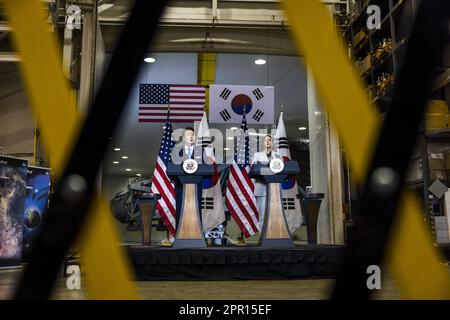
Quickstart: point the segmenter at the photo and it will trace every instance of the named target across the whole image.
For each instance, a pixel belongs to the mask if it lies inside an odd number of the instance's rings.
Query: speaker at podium
[[[205,248],[206,244],[201,223],[201,216],[200,205],[198,197],[198,191],[201,187],[202,179],[207,176],[211,176],[215,173],[213,166],[209,164],[199,163],[193,159],[186,159],[182,164],[168,163],[167,168],[167,174],[171,180],[178,181],[182,186],[183,190],[182,195],[180,216],[178,222],[175,240],[173,248]]]
[[[266,184],[267,189],[267,193],[265,211],[265,216],[260,239],[260,245],[264,248],[282,247],[291,249],[294,245],[287,223],[282,203],[282,193],[281,184],[288,176],[297,174],[299,170],[298,162],[294,161],[284,161],[278,158],[271,160],[269,164],[256,163],[251,168],[249,174],[250,178],[258,178]]]

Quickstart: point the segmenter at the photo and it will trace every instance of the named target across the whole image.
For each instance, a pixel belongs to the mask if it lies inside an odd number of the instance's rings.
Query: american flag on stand
[[[171,122],[188,122],[201,121],[205,103],[205,86],[194,84],[140,84],[139,93],[139,114],[138,118],[139,122],[165,122],[167,114],[166,111],[169,105],[171,110],[170,118]]]
[[[154,172],[152,180],[151,192],[156,193],[161,195],[161,198],[157,202],[155,208],[165,224],[168,230],[172,235],[176,234],[175,224],[176,214],[176,204],[174,187],[166,173],[167,163],[171,161],[171,152],[175,144],[175,142],[172,137],[172,125],[170,119],[170,112],[166,111],[166,123]]]
[[[247,124],[244,111],[239,134],[237,140],[237,151],[233,163],[230,168],[229,178],[226,191],[226,205],[231,215],[239,226],[245,237],[249,237],[259,231],[259,219],[254,191],[254,185],[248,175],[250,167],[249,162],[249,138],[247,130]]]

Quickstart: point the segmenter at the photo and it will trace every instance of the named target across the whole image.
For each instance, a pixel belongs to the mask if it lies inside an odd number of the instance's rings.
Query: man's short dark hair
[[[265,139],[267,137],[269,137],[272,141],[273,139],[272,135],[268,134],[263,138]]]
[[[185,129],[185,131],[189,130],[195,132],[194,128],[192,127],[185,127],[184,131]]]

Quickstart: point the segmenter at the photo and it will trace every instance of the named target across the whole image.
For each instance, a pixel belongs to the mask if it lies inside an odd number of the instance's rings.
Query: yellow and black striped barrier
[[[131,14],[122,34],[110,65],[84,124],[76,111],[67,82],[63,75],[56,43],[45,20],[45,15],[39,0],[5,0],[4,4],[14,31],[15,44],[23,60],[22,69],[32,107],[42,128],[42,136],[52,165],[58,177],[57,186],[39,242],[16,293],[17,299],[47,298],[65,253],[77,238],[81,245],[89,297],[96,299],[137,299],[137,290],[131,282],[130,269],[124,255],[118,248],[118,237],[113,227],[105,201],[96,193],[94,181],[109,138],[112,134],[139,66],[154,32],[165,1],[136,0]],[[348,150],[352,168],[358,183],[366,186],[366,206],[382,195],[372,193],[370,181],[377,169],[383,168],[393,170],[389,176],[400,179],[396,182],[401,184],[404,171],[398,171],[409,151],[410,143],[392,154],[392,162],[383,153],[388,140],[397,116],[395,112],[388,114],[389,122],[381,123],[376,112],[367,102],[362,85],[353,71],[344,49],[334,30],[331,18],[319,0],[284,0],[282,4],[292,28],[293,39],[304,54],[308,65],[311,69],[321,97]],[[350,242],[348,250],[351,254],[344,263],[354,274],[343,272],[338,279],[334,297],[369,297],[368,293],[361,287],[361,266],[367,262],[380,262],[387,239],[388,260],[405,298],[450,299],[450,278],[423,222],[421,205],[411,194],[404,192],[400,195],[401,186],[397,185],[394,191],[384,196],[388,205],[379,204],[376,208],[388,208],[378,219],[369,207],[363,220],[355,225],[361,237],[361,243]],[[437,9],[434,21],[447,15],[445,9],[438,6],[448,6],[445,0],[429,1],[424,0],[415,35],[423,41],[423,32],[436,29],[427,29],[430,10]],[[412,102],[415,109],[408,139],[413,140],[412,132],[420,116],[423,99],[429,80],[426,76],[413,86],[419,98]],[[404,91],[409,84],[407,64],[398,83],[403,90],[397,91],[391,110],[401,110]],[[433,64],[435,56],[427,56],[412,45],[410,49],[410,61],[423,57],[429,58],[429,63],[424,63],[417,76],[424,75]],[[440,44],[430,40],[429,45],[439,50]],[[367,252],[377,253],[377,257],[367,259]],[[396,232],[391,232],[395,211]],[[149,32],[140,32],[144,26]],[[356,290],[349,293],[350,287]]]
[[[320,96],[348,151],[351,166],[358,183],[370,186],[367,176],[371,179],[375,169],[388,169],[387,175],[397,175],[403,167],[403,175],[411,151],[405,145],[409,147],[414,143],[421,114],[425,104],[424,93],[431,82],[429,74],[444,42],[437,30],[441,20],[448,19],[449,1],[424,0],[416,22],[416,28],[410,38],[418,37],[422,44],[410,43],[408,52],[402,72],[401,91],[396,90],[396,95],[383,127],[375,110],[368,103],[358,76],[353,70],[342,44],[336,35],[330,15],[318,0],[285,0],[281,2],[292,27],[292,34],[299,49],[304,53],[307,64],[311,68]],[[377,196],[366,187],[363,199],[370,205],[363,208],[361,220],[356,223],[355,230],[360,237],[350,242],[343,271],[338,279],[334,297],[366,298],[370,294],[366,285],[366,269],[372,261],[379,264],[379,257],[371,257],[370,254],[382,255],[385,241],[390,237],[387,249],[391,269],[398,282],[403,296],[410,299],[450,299],[450,278],[448,269],[444,266],[439,252],[435,246],[423,220],[423,210],[416,198],[412,194],[404,192],[399,196],[403,181],[399,175],[396,188],[385,199],[381,194]],[[404,111],[407,107],[412,123],[406,124],[398,121],[398,111]],[[409,141],[400,140],[391,134],[398,134]],[[395,233],[389,225],[393,222],[395,211]],[[409,60],[417,65],[411,71],[411,65],[406,65]],[[383,208],[381,212],[372,212],[378,208]],[[398,131],[396,129],[406,130],[406,134]],[[384,149],[388,143],[390,148]]]
[[[16,293],[16,299],[47,298],[66,252],[77,238],[81,245],[83,262],[89,297],[95,299],[133,299],[138,297],[136,288],[131,281],[130,267],[118,246],[119,239],[108,213],[108,206],[94,188],[97,172],[107,146],[108,138],[112,135],[139,67],[158,23],[165,1],[151,1],[139,0],[135,2],[132,12],[119,40],[118,45],[97,95],[83,125],[70,96],[70,91],[61,69],[61,58],[58,53],[56,42],[45,19],[45,13],[40,1],[6,0],[4,4],[14,31],[15,45],[22,58],[22,73],[27,86],[31,104],[42,129],[42,135],[50,161],[58,177],[57,185],[42,232]],[[142,28],[146,28],[147,32],[141,33]]]

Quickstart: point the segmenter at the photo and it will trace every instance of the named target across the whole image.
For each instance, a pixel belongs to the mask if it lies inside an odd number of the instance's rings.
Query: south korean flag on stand
[[[295,175],[286,179],[282,184],[282,197],[283,207],[289,230],[292,234],[302,224],[303,218],[299,201],[297,198],[298,190],[297,181]],[[287,161],[291,160],[290,152],[283,117],[283,111],[280,114],[278,125],[275,136],[275,147],[283,159],[283,161]]]
[[[209,98],[210,112],[210,123],[228,123],[232,124],[241,122],[244,108],[244,104],[245,106],[247,123],[252,124],[273,124],[274,120],[274,86],[252,86],[230,85],[211,85]]]
[[[203,231],[206,232],[220,225],[225,219],[224,207],[220,180],[220,176],[218,172],[218,168],[214,154],[214,150],[212,145],[209,127],[205,111],[202,118],[202,119],[197,130],[197,145],[202,147],[205,155],[212,164],[214,168],[214,173],[212,177],[205,177],[202,181],[202,201],[201,205],[202,223]]]

